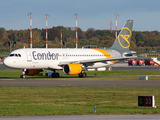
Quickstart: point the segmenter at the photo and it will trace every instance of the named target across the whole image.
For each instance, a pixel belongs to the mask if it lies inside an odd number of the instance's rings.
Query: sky
[[[85,31],[90,28],[94,28],[95,30],[99,30],[110,29],[110,23],[112,20],[113,26],[112,30],[115,30],[115,25],[116,23],[115,18],[115,14],[118,14],[117,21],[117,27],[119,31],[127,20],[134,20],[133,29],[135,31],[153,31],[155,30],[160,31],[160,0],[0,0],[0,15],[1,17],[0,22],[0,26],[8,30],[24,30],[30,28],[30,18],[27,14],[32,13],[32,28],[36,28],[41,29],[46,27],[46,18],[45,14],[49,15],[47,23],[49,28],[60,26],[69,27],[76,27],[76,17],[73,15],[77,14],[77,22],[78,26],[81,30]]]

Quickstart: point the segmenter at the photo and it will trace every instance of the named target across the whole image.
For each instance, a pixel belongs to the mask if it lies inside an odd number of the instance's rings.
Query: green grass
[[[118,88],[96,87],[0,87],[0,116],[8,116],[31,115],[71,115],[97,114],[160,114],[160,88]],[[157,108],[144,108],[138,107],[138,95],[155,95],[155,101]],[[94,105],[97,109],[97,113],[94,113]]]
[[[102,114],[160,114],[160,88],[120,88],[114,87],[110,88],[106,87],[9,87],[3,86],[5,87],[0,87],[0,116],[10,116],[33,115],[69,115]],[[100,71],[93,71],[91,72],[87,71],[88,78],[81,79],[90,79],[95,80],[93,79],[108,80],[137,80],[139,79],[138,75],[159,75],[159,71]],[[144,108],[138,107],[138,95],[155,95],[155,104],[158,108]],[[5,78],[7,79],[14,78],[18,79],[21,73],[21,70],[0,70],[0,78]],[[73,79],[77,78],[77,75],[73,76],[69,76],[65,75],[62,71],[58,71],[62,77],[58,79],[68,78]],[[159,80],[160,77],[153,76],[149,76],[149,80]],[[40,76],[27,76],[27,80],[28,79],[41,78]],[[94,105],[97,109],[98,112],[94,113]],[[45,79],[54,79],[54,78],[41,77]]]
[[[158,71],[141,71],[135,70],[137,71],[125,70],[118,70],[114,71],[86,71],[88,78],[92,78],[95,77],[93,78],[101,77],[101,79],[119,80],[123,79],[130,80],[137,80],[140,78],[137,76],[142,75],[160,75],[160,72]],[[6,79],[13,78],[20,78],[20,76],[22,73],[22,71],[20,70],[0,70],[0,78],[8,78]],[[56,71],[60,73],[60,77],[63,78],[76,78],[74,77],[78,78],[78,75],[68,75],[64,74],[62,70],[58,70],[60,71]],[[36,75],[34,76],[27,76],[27,78],[50,78],[48,77]],[[149,77],[156,80],[159,80],[159,76],[157,77]],[[46,70],[42,73],[46,73],[47,71],[51,72],[52,71]],[[124,77],[122,77],[122,76],[126,76]],[[120,78],[119,76],[120,76],[121,76]],[[103,78],[104,77],[106,78]]]
[[[20,70],[0,70],[0,78],[19,78],[22,73],[22,71]]]

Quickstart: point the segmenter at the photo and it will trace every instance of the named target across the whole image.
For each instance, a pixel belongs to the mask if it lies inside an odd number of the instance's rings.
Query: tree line
[[[96,45],[98,49],[99,48],[107,48],[111,46],[114,42],[115,38],[115,31],[105,30],[95,30],[94,28],[90,28],[86,31],[82,31],[79,27],[78,29],[78,47],[80,48],[86,45]],[[30,31],[29,29],[25,30],[7,30],[4,28],[0,28],[0,52],[9,52],[10,50],[10,44],[12,49],[12,50],[22,48],[25,46],[25,48],[29,48],[30,46]],[[160,51],[160,46],[159,48],[160,42],[160,32],[156,31],[142,31],[144,32],[138,31],[132,31],[131,45],[130,49],[136,51],[142,52],[149,51]],[[63,47],[68,48],[75,48],[76,40],[76,29],[74,29],[69,27],[67,28],[62,26],[58,26],[56,27],[48,28],[48,47],[51,48],[60,48],[61,33],[61,29],[63,35],[62,39],[63,43]],[[46,29],[40,29],[34,28],[32,31],[33,48],[45,48],[46,44]],[[120,32],[119,30],[118,33]]]

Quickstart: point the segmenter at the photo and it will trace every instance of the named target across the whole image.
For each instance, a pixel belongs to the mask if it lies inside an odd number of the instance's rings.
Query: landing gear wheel
[[[52,73],[52,78],[59,78],[60,74],[59,76],[59,73]]]
[[[59,78],[59,73],[55,73],[55,77],[58,78]]]
[[[25,75],[20,75],[20,78],[25,78]]]
[[[52,73],[52,78],[55,78],[55,73]]]
[[[87,75],[84,71],[83,73],[78,74],[78,77],[82,78],[83,76],[83,78],[88,76]]]
[[[82,73],[80,73],[79,75],[78,73],[78,77],[82,78]]]
[[[81,75],[83,75],[83,77],[87,77],[87,74],[85,72]]]
[[[20,75],[20,78],[23,78],[23,75]]]

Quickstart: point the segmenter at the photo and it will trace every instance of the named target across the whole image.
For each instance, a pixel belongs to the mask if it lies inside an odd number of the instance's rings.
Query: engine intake
[[[82,68],[80,64],[67,64],[63,66],[63,72],[68,75],[74,75],[78,74],[82,72]]]

